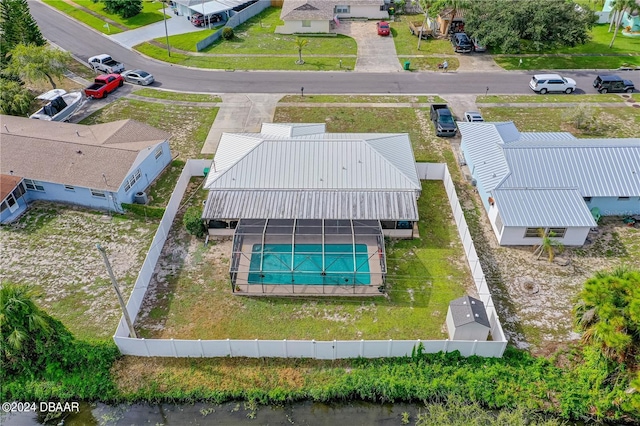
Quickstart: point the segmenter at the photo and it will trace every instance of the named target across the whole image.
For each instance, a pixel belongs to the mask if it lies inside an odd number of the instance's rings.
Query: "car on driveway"
[[[473,47],[473,51],[476,52],[486,52],[487,49],[485,45],[479,42],[476,38],[472,38],[471,40]]]
[[[635,89],[633,82],[629,80],[623,80],[620,76],[616,75],[598,75],[594,81],[593,86],[599,93],[618,92],[625,92],[630,93],[634,91]]]
[[[470,122],[484,122],[484,120],[482,116],[479,112],[475,111],[466,111],[464,114],[465,121]]]
[[[389,36],[390,32],[390,26],[388,22],[384,21],[381,21],[377,23],[377,31],[378,35],[383,36]]]
[[[471,41],[467,35],[462,32],[452,34],[451,38],[451,42],[453,46],[456,53],[470,53],[473,49],[473,45]]]
[[[141,85],[148,85],[154,83],[154,77],[149,73],[139,69],[135,69],[137,70],[126,71],[121,74],[125,81],[131,83]]]
[[[539,74],[533,76],[529,84],[530,88],[535,92],[541,94],[545,94],[549,92],[563,92],[569,94],[576,90],[576,81],[570,78],[565,78],[557,74]]]

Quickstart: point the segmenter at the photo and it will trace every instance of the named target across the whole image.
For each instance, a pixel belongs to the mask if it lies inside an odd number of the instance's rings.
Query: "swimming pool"
[[[262,244],[253,244],[248,280],[249,284],[286,284],[315,285],[369,285],[371,281],[367,249],[367,244],[356,244],[354,257],[354,246],[350,244],[324,244],[324,260],[321,244],[294,244],[292,249],[292,244],[265,244],[263,249]]]

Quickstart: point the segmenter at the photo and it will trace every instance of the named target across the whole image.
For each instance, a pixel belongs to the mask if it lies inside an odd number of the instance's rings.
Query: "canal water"
[[[222,404],[199,403],[191,404],[127,404],[115,405],[80,403],[80,410],[76,413],[67,413],[61,416],[47,419],[45,413],[0,413],[0,426],[62,425],[67,426],[108,426],[151,425],[174,426],[199,425],[233,426],[242,425],[262,425],[277,426],[282,425],[325,426],[371,426],[415,424],[419,412],[424,406],[420,404],[378,404],[363,402],[328,404],[312,402],[303,402],[278,406],[259,406],[244,402],[234,402]],[[567,426],[580,425],[583,423],[566,423]]]

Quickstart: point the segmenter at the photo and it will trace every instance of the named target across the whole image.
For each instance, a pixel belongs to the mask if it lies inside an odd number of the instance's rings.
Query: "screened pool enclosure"
[[[234,233],[230,272],[233,293],[252,295],[381,295],[384,291],[386,260],[382,230],[379,221],[369,220],[288,219],[240,219]]]

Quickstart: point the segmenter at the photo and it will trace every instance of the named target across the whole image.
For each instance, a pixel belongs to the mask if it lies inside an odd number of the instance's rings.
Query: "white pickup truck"
[[[123,64],[116,61],[112,59],[112,57],[106,54],[101,54],[89,58],[88,62],[92,69],[101,71],[107,73],[121,73],[125,69]]]

